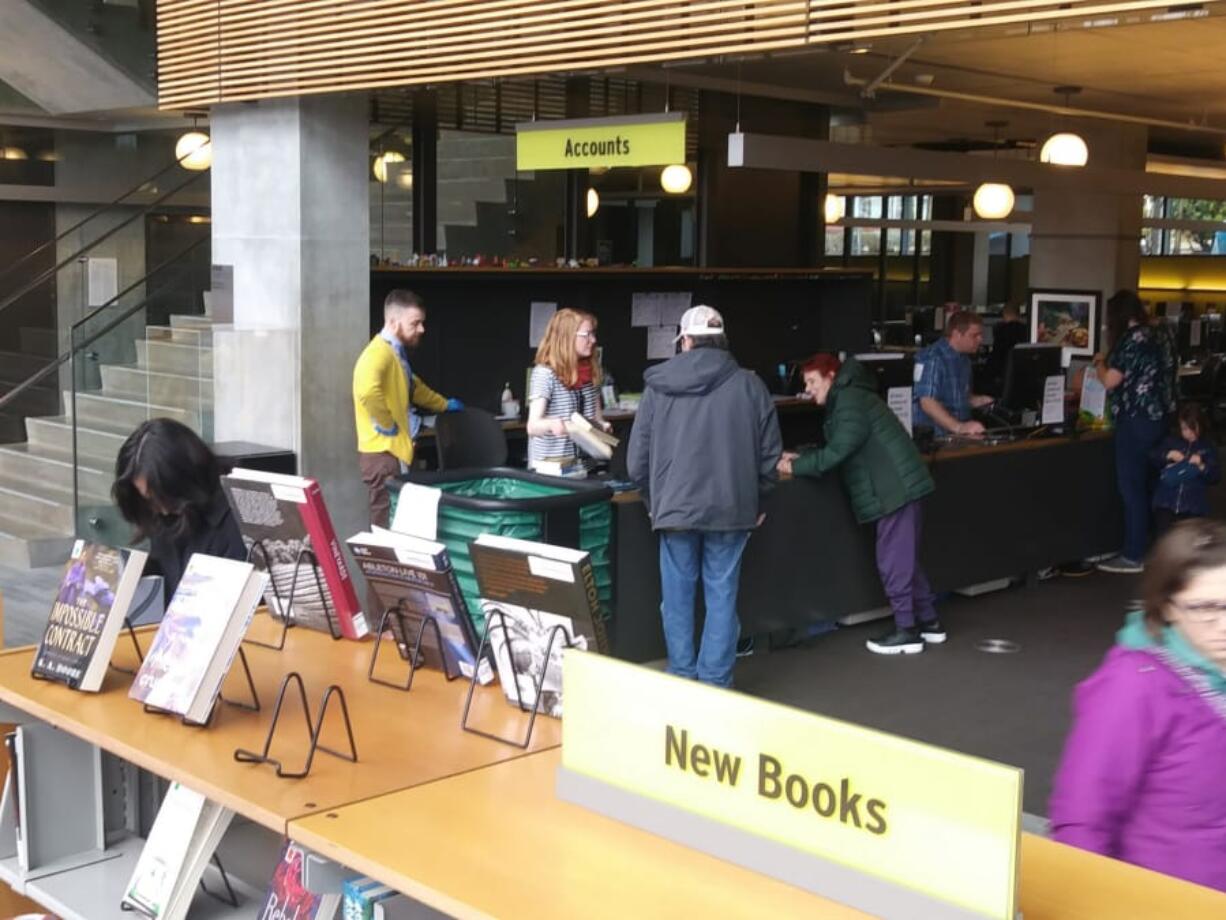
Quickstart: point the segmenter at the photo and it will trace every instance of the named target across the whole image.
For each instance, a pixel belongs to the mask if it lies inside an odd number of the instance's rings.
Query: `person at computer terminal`
[[[984,433],[984,426],[972,418],[972,409],[986,407],[993,402],[992,397],[972,394],[972,370],[970,356],[978,351],[983,341],[983,320],[971,311],[959,311],[947,320],[945,337],[917,354],[915,363],[913,397],[913,423],[915,427],[929,427],[945,433],[979,438]]]
[[[999,395],[1003,387],[1008,355],[1017,345],[1029,341],[1029,328],[1021,319],[1018,307],[1009,303],[1002,310],[1001,318],[994,328],[991,354],[988,360],[988,378],[994,388],[993,392]]]
[[[895,619],[894,628],[865,644],[871,652],[886,655],[922,653],[927,643],[943,643],[947,636],[936,612],[933,593],[918,561],[921,526],[921,499],[935,490],[934,480],[903,425],[877,394],[871,374],[852,357],[843,362],[831,354],[817,354],[802,367],[806,392],[817,404],[825,406],[824,447],[798,454],[785,451],[777,467],[782,474],[818,477],[839,468],[858,522],[875,524],[877,567]]]

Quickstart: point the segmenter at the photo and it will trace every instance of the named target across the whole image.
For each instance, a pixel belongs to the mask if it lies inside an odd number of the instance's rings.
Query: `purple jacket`
[[[1098,670],[1076,688],[1074,722],[1054,784],[1049,810],[1053,836],[1056,840],[1226,892],[1226,719],[1166,664],[1147,650],[1113,647]]]

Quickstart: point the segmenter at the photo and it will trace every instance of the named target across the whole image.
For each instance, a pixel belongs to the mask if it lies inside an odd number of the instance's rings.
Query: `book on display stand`
[[[222,478],[222,484],[249,549],[249,559],[270,574],[266,600],[270,614],[288,624],[299,625],[351,639],[363,639],[370,630],[318,482],[311,478],[238,468]]]

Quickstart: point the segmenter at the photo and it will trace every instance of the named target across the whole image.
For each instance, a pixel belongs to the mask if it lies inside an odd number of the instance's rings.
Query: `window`
[[[825,241],[824,252],[826,256],[842,256],[844,253],[844,243],[845,233],[843,227],[828,227],[825,232]]]

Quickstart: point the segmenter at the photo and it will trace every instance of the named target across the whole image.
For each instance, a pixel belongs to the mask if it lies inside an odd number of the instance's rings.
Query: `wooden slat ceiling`
[[[172,109],[281,96],[594,70],[644,63],[752,54],[869,39],[1167,7],[1171,0],[686,0],[316,0],[158,0],[159,105]]]

